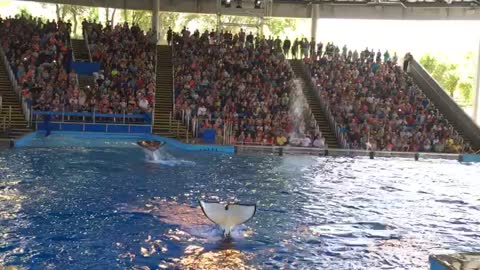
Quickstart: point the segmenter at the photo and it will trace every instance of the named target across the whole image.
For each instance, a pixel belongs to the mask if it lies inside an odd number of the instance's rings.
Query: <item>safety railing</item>
[[[285,154],[294,155],[317,155],[321,156],[344,157],[353,158],[357,157],[373,159],[378,158],[399,158],[408,159],[416,161],[438,159],[455,160],[459,160],[460,155],[457,154],[422,152],[376,151],[347,149],[331,148],[300,147],[284,146],[278,146],[247,144],[239,145],[235,145],[237,152],[242,153],[242,152],[253,153],[269,153],[281,155]]]
[[[75,53],[73,49],[72,38],[69,39],[70,43],[69,41],[70,44],[69,44],[72,54],[72,60],[74,63],[76,59],[75,57]],[[79,78],[77,73],[75,77],[76,86],[79,87]]]
[[[3,63],[6,69],[9,79],[10,82],[14,91],[18,96],[18,98],[21,102],[21,107],[24,115],[29,127],[30,127],[31,119],[31,110],[30,106],[25,97],[23,97],[17,82],[17,80],[14,74],[6,56],[4,52],[3,48],[0,47],[0,55],[3,60]],[[11,107],[10,110],[10,115],[9,120],[11,123]]]
[[[82,30],[84,38],[84,40],[88,53],[89,57],[89,61],[91,62],[93,61],[92,58],[90,47],[88,36],[87,32],[84,30]]]
[[[41,111],[32,111],[33,121],[37,123],[37,122],[44,121],[43,116],[47,116],[54,117],[50,120],[57,122],[86,123],[110,123],[125,124],[134,123],[149,124],[148,121],[149,116],[145,114],[129,114],[125,113],[119,114],[109,114],[99,113],[94,110],[93,112],[69,112],[61,111],[63,112]]]
[[[3,133],[7,133],[7,130],[10,129],[12,121],[12,107],[10,106],[8,106],[8,108],[4,116],[1,118],[2,122],[2,127]],[[0,114],[3,114],[2,108],[0,108]]]
[[[336,137],[340,142],[341,147],[345,149],[349,149],[350,148],[345,134],[343,132],[341,128],[336,121],[330,109],[328,104],[323,100],[321,96],[323,90],[317,85],[315,80],[311,76],[311,71],[309,67],[307,66],[302,62],[302,64],[307,72],[307,74],[309,77],[311,81],[313,88],[314,89],[321,108],[329,122],[330,125],[333,129],[335,133]]]

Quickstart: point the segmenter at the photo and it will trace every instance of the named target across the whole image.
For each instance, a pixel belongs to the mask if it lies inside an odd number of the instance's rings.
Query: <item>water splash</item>
[[[166,152],[163,148],[160,148],[155,151],[151,151],[146,149],[144,149],[146,162],[157,164],[160,164],[169,166],[186,165],[195,165],[195,162],[191,161],[184,160],[180,160],[175,158],[171,155]]]
[[[310,108],[303,92],[304,85],[300,79],[294,79],[291,86],[290,99],[290,105],[289,112],[292,117],[293,125],[293,130],[289,135],[291,139],[295,140],[304,138],[309,128],[311,120],[312,120],[311,115]]]

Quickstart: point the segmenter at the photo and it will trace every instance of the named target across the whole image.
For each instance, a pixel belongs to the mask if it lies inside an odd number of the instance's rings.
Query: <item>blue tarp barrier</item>
[[[214,129],[205,129],[203,135],[203,140],[207,142],[214,142],[216,137],[216,130]]]
[[[75,70],[76,73],[80,75],[91,75],[95,72],[99,72],[100,68],[100,64],[95,62],[91,63],[92,62],[72,62],[71,67],[71,69]]]

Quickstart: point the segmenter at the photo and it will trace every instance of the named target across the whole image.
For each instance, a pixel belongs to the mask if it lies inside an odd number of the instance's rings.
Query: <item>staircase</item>
[[[0,59],[0,95],[2,98],[2,106],[0,110],[0,139],[16,139],[21,137],[33,131],[32,129],[27,127],[27,123],[28,124],[22,111],[21,103],[19,100],[17,95],[12,88],[11,82],[10,82],[6,68],[3,63],[3,59]],[[4,118],[7,128],[4,132]],[[9,124],[9,118],[11,114],[10,127]]]
[[[78,75],[78,77],[79,89],[83,89],[82,90],[87,88],[87,86],[93,86],[95,82],[94,81],[94,77],[90,75]]]
[[[71,42],[73,51],[75,56],[75,60],[78,61],[90,62],[90,58],[89,56],[88,49],[86,46],[85,40],[76,39],[72,39]]]
[[[153,133],[162,136],[175,138],[183,140],[187,138],[187,131],[185,126],[179,121],[174,119],[173,112],[173,68],[171,47],[166,45],[158,45],[157,50],[156,76],[155,107],[153,129]],[[170,114],[172,114],[172,119],[170,122]]]
[[[323,110],[320,105],[320,101],[318,99],[318,95],[315,93],[311,83],[310,84],[311,78],[306,72],[301,60],[290,60],[290,64],[297,78],[303,81],[303,92],[317,123],[322,134],[329,148],[335,148],[339,147],[339,145],[335,135],[331,128]]]

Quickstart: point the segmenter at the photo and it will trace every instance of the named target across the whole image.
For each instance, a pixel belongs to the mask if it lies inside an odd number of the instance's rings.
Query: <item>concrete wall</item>
[[[319,18],[343,18],[366,19],[397,19],[420,20],[480,20],[480,9],[477,7],[461,6],[454,7],[444,4],[427,4],[421,3],[415,4],[407,2],[408,7],[406,8],[400,4],[393,4],[378,6],[359,4],[340,4],[324,3],[320,4]],[[39,2],[82,5],[89,6],[110,7],[119,8],[152,10],[153,6],[153,1],[149,0],[125,0],[123,1],[113,0],[40,0],[34,2]],[[216,0],[160,0],[160,11],[200,13],[207,13],[212,14],[216,13]],[[311,5],[303,4],[279,3],[274,2],[273,11],[273,17],[282,17],[311,18]],[[235,9],[236,8],[232,8],[232,13]]]

